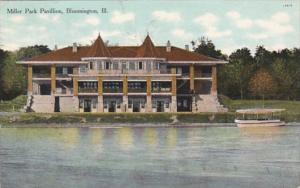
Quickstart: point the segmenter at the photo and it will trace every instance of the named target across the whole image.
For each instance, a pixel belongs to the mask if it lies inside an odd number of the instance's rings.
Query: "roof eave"
[[[170,60],[172,61],[168,61],[168,63],[177,64],[198,64],[211,65],[222,64],[226,64],[229,62],[227,61],[192,61],[188,60],[184,61],[180,61]]]
[[[38,65],[44,65],[59,64],[86,64],[89,62],[81,61],[18,61],[15,63],[25,65],[31,64]]]

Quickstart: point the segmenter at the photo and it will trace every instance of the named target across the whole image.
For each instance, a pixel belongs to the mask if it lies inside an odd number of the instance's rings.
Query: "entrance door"
[[[140,112],[140,102],[138,101],[133,101],[133,112]]]
[[[40,87],[40,95],[51,95],[51,88],[50,84],[41,84]]]
[[[177,100],[177,111],[180,112],[187,112],[192,111],[192,106],[190,105],[192,105],[191,101],[191,97],[178,97]]]
[[[116,110],[116,101],[110,101],[109,106],[109,112],[115,112]]]
[[[84,102],[84,112],[91,112],[91,100],[89,99],[85,99]]]
[[[60,102],[59,97],[55,97],[55,103],[54,112],[60,112]]]
[[[157,112],[164,112],[164,101],[157,101]]]

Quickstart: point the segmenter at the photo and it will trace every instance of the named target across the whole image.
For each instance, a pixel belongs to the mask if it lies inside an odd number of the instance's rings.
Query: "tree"
[[[232,53],[229,57],[229,64],[225,65],[222,66],[219,70],[219,74],[220,86],[222,93],[234,98],[238,97],[242,99],[247,95],[248,83],[253,72],[253,68],[254,60],[248,48],[241,48],[243,49],[239,49]]]
[[[37,56],[42,54],[47,53],[51,51],[48,47],[47,45],[35,45],[33,46],[23,47],[18,50],[17,55],[17,60],[26,60],[32,57]]]
[[[9,52],[3,63],[4,63],[4,65],[1,71],[1,78],[2,94],[1,98],[7,100],[12,99],[24,92],[25,90],[26,81],[22,66],[16,64],[16,56],[13,52]]]
[[[294,97],[296,95],[294,87],[295,79],[293,79],[293,73],[292,75],[293,70],[290,70],[290,68],[286,59],[276,59],[274,63],[273,62],[271,71],[272,69],[273,76],[277,83],[278,87],[277,94],[277,98],[283,99],[290,99],[290,97]]]
[[[261,97],[264,101],[265,97],[269,97],[268,98],[274,95],[276,91],[276,85],[271,75],[267,70],[263,69],[259,69],[253,76],[251,79],[249,84],[250,88],[249,88],[252,95],[256,97]]]
[[[191,41],[192,47],[194,51],[194,52],[211,57],[215,58],[220,59],[226,60],[227,59],[226,55],[222,54],[221,50],[216,50],[215,46],[212,41],[203,37],[200,38],[200,39],[193,41]]]

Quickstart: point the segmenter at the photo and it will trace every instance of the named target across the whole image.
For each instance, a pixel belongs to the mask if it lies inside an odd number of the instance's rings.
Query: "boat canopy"
[[[261,108],[257,108],[255,109],[242,109],[236,110],[236,113],[243,114],[271,114],[273,113],[285,111],[285,109],[269,109]]]

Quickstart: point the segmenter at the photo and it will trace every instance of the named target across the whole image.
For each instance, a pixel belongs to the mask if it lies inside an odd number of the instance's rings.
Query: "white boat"
[[[236,123],[238,127],[266,127],[277,126],[281,126],[285,125],[285,122],[280,119],[280,113],[286,109],[242,109],[236,111],[237,117],[236,116],[235,123]]]

